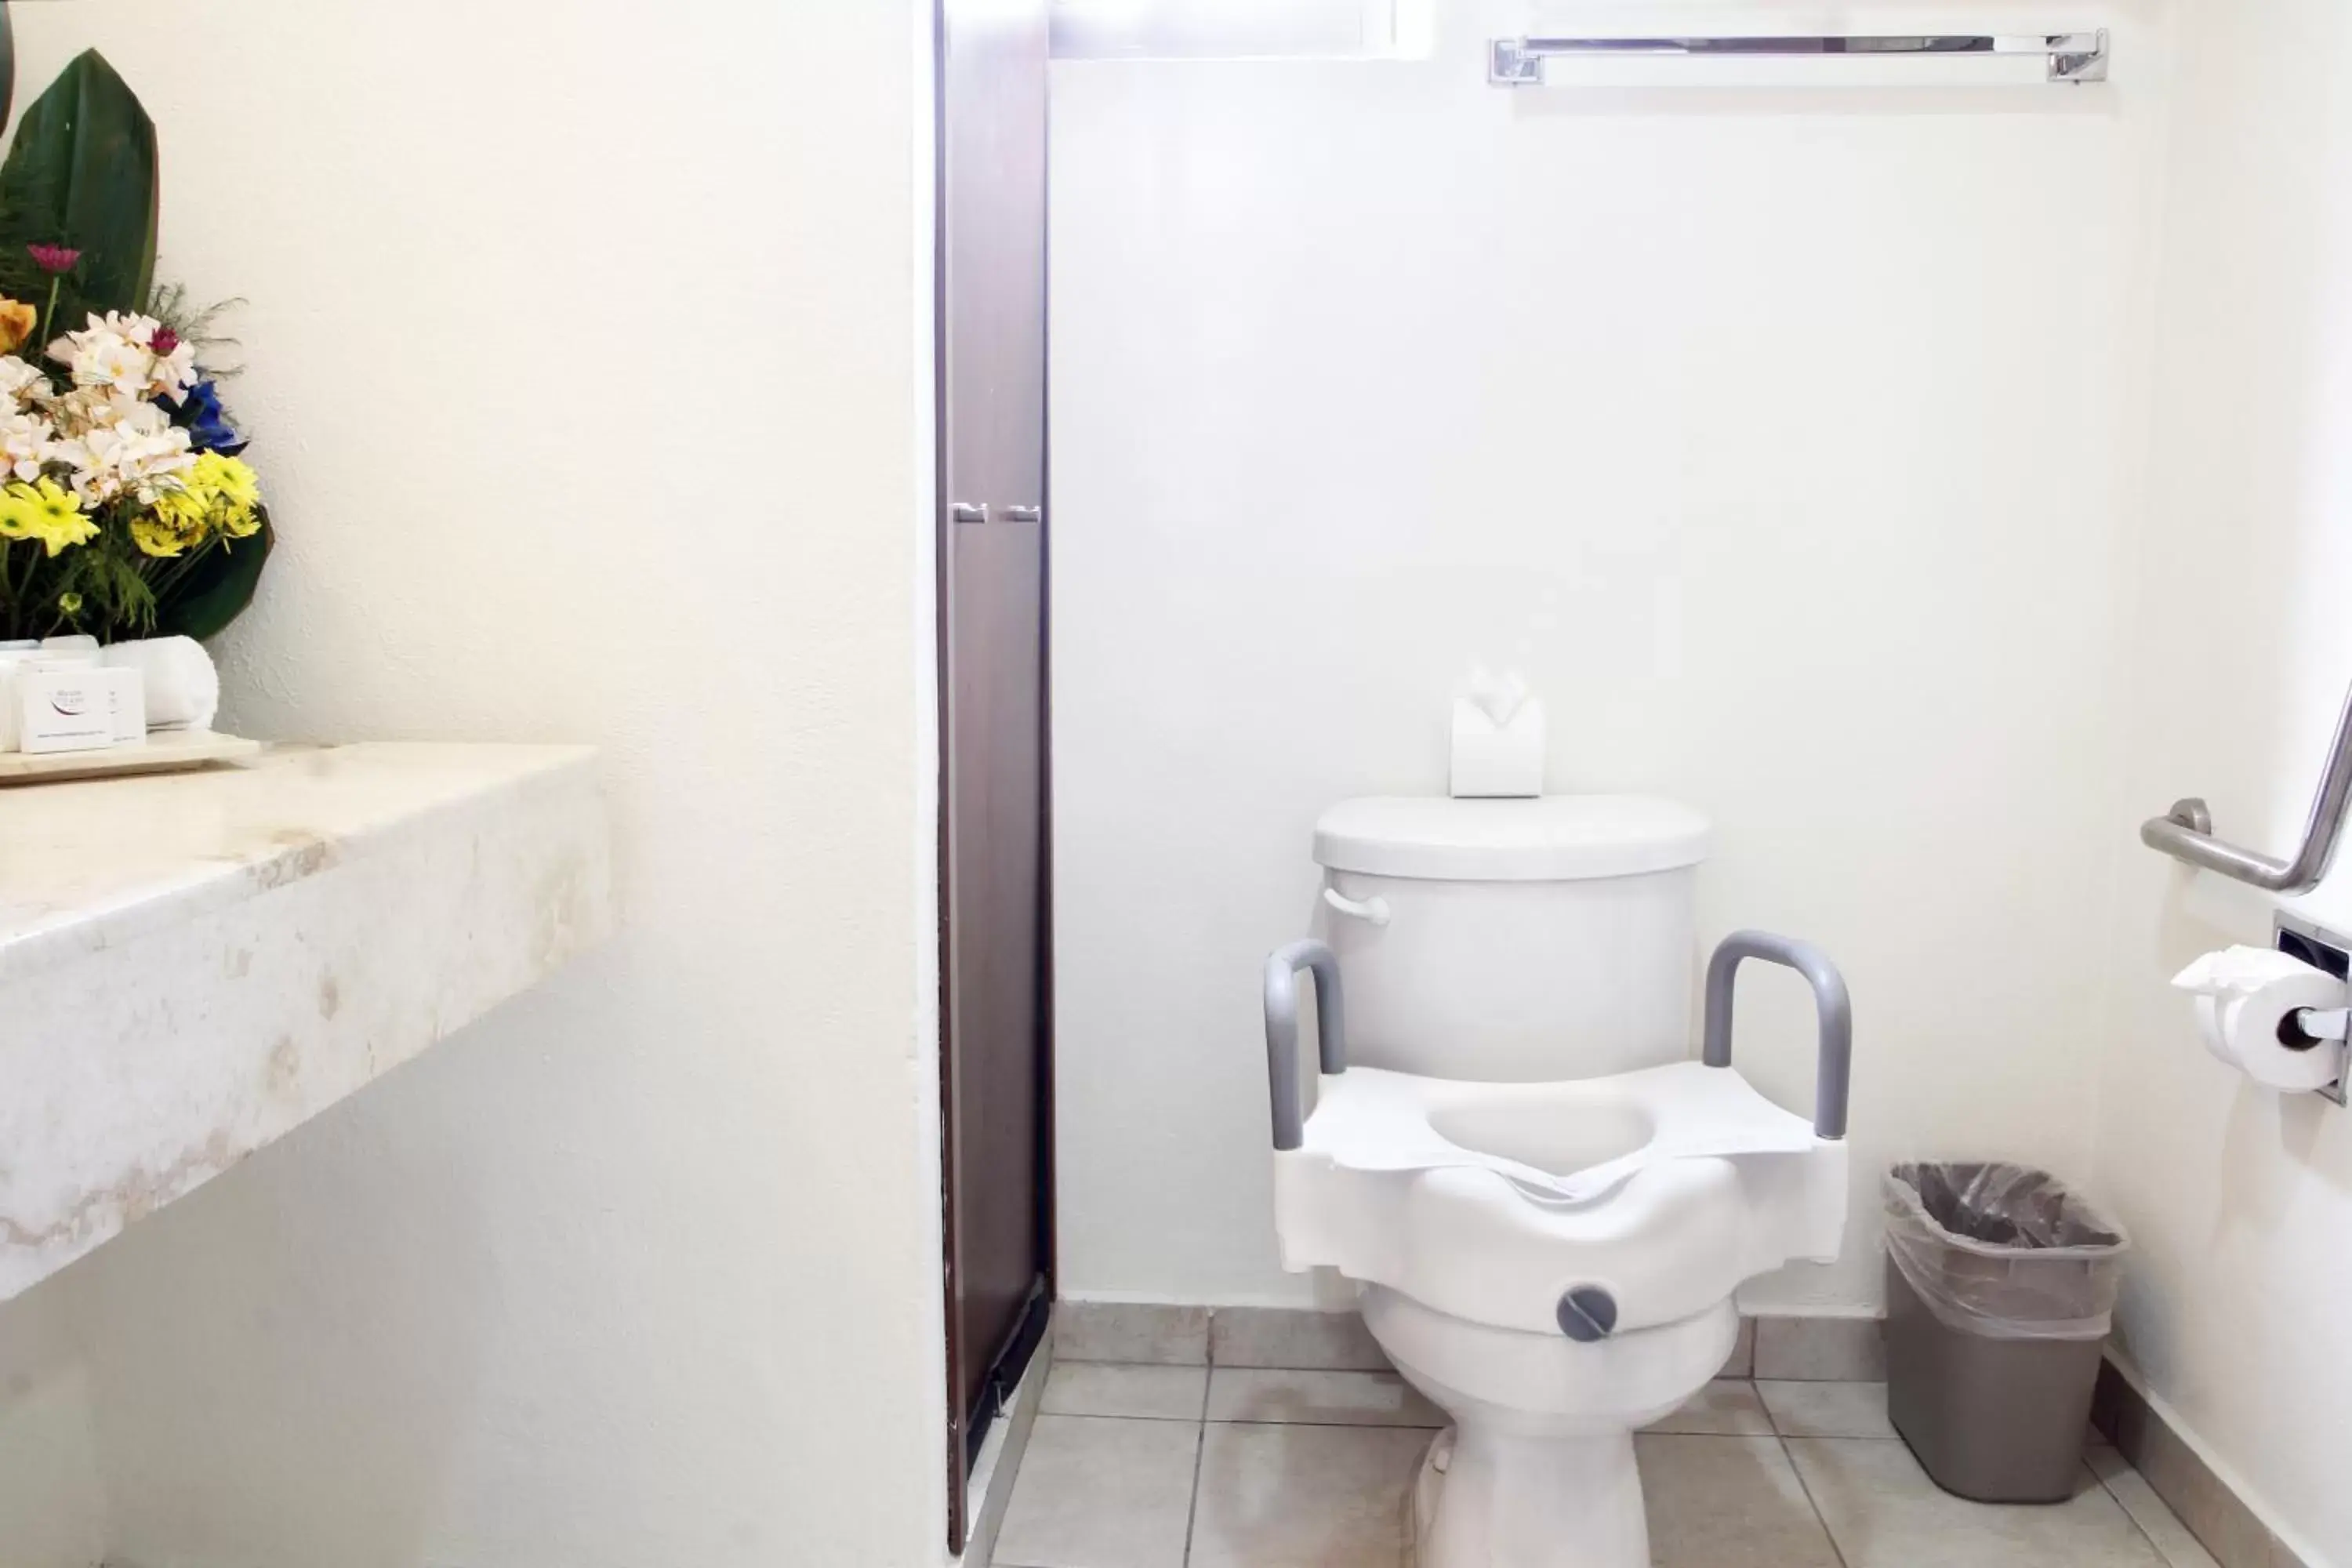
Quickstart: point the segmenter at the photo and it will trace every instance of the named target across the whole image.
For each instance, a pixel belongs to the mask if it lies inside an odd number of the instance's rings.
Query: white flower
[[[168,355],[157,355],[152,348],[162,324],[151,317],[108,311],[104,316],[90,314],[84,331],[67,333],[47,350],[50,357],[69,366],[77,386],[102,387],[129,395],[182,395],[197,379],[193,345],[177,342]]]
[[[133,313],[109,311],[102,316],[91,312],[87,319],[87,331],[90,333],[101,332],[113,335],[143,348],[151,345],[161,323],[153,318]]]
[[[169,355],[154,355],[149,390],[152,395],[181,398],[201,377],[195,363],[194,346],[183,341],[175,346]]]
[[[0,356],[0,399],[20,403],[31,395],[46,395],[50,390],[47,379],[40,371],[18,356]]]
[[[54,454],[55,431],[48,422],[38,416],[20,411],[0,414],[0,459],[5,459],[6,469],[17,479],[28,482],[39,477],[43,465]]]
[[[76,363],[76,380],[83,384],[103,386],[119,393],[135,396],[146,387],[152,376],[153,356],[148,349],[110,334],[96,340]]]
[[[49,457],[70,467],[69,485],[87,505],[103,504],[129,493],[143,504],[152,504],[160,492],[177,487],[177,476],[194,464],[188,432],[172,425],[163,409],[136,396],[86,388],[58,400],[54,407],[60,427],[72,433],[50,447]]]

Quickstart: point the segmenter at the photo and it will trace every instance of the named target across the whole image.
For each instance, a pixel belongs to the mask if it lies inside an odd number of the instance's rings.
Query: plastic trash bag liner
[[[1916,1163],[1895,1165],[1885,1179],[1886,1236],[1890,1259],[1929,1310],[1948,1326],[1990,1339],[2098,1340],[2108,1332],[2128,1239],[2122,1228],[2052,1175],[2031,1167],[1998,1163]]]

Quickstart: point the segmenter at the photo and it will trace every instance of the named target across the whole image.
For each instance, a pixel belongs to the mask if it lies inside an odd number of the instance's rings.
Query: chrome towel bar
[[[2352,795],[2352,693],[2348,693],[2336,723],[2325,771],[2307,817],[2302,841],[2292,858],[2284,861],[2212,837],[2210,812],[2202,797],[2178,800],[2167,816],[2145,821],[2139,834],[2144,844],[2185,862],[2217,872],[2269,891],[2299,894],[2309,892],[2326,877],[2336,856]]]
[[[2109,34],[2102,29],[2092,32],[2032,35],[1822,36],[1614,37],[1525,37],[1491,40],[1488,80],[1497,86],[1542,86],[1545,61],[1552,58],[1601,56],[1813,57],[1875,57],[1931,55],[2040,56],[2047,58],[2049,82],[2076,84],[2107,80]]]

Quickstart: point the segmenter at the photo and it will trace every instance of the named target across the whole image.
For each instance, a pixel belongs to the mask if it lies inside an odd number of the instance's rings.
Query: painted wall
[[[79,1341],[41,1369],[103,1476],[110,1563],[205,1568],[834,1563],[899,1568],[940,1557],[943,1453],[931,928],[927,5],[492,5],[121,1],[16,9],[21,71],[37,84],[85,43],[100,44],[152,108],[163,134],[163,268],[204,299],[238,293],[251,372],[235,389],[286,537],[259,605],[224,642],[229,721],[266,737],[570,739],[605,746],[627,927],[621,940],[0,1313],[0,1346],[67,1324]]]
[[[92,1369],[79,1347],[65,1291],[55,1289],[31,1292],[0,1310],[0,1561],[14,1568],[94,1568],[104,1557],[107,1520],[91,1388]]]
[[[2132,724],[2115,821],[2132,824],[2190,793],[2206,795],[2223,836],[2283,855],[2295,842],[2352,665],[2352,109],[2342,82],[2352,58],[2352,14],[2331,0],[2255,0],[2184,9],[2164,224],[2156,373],[2131,675]],[[2121,1341],[2157,1400],[2313,1563],[2352,1564],[2352,1505],[2337,1462],[2352,1385],[2342,1345],[2352,1274],[2352,1115],[2315,1099],[2278,1100],[2227,1071],[2199,1048],[2187,1002],[2165,982],[2196,953],[2233,942],[2269,944],[2271,901],[2136,848],[2122,861],[2109,922],[2118,957],[2105,1027],[2113,1047],[2102,1104],[2101,1184],[2139,1248],[2121,1312]],[[2341,868],[2299,907],[2313,919],[2352,931],[2352,870]]]
[[[1858,1003],[1853,1214],[1844,1260],[1753,1286],[1749,1305],[1868,1311],[1878,1301],[1875,1172],[1893,1157],[1985,1151],[2089,1171],[2100,1061],[2096,914],[2120,836],[2109,784],[2119,720],[2109,692],[2131,537],[2119,476],[2134,448],[2163,41],[2147,7],[2091,5],[2133,66],[2105,90],[1912,86],[1935,61],[1875,66],[1877,87],[1676,87],[1514,95],[1484,85],[1483,39],[1596,16],[1594,5],[1448,5],[1429,63],[1066,61],[1056,68],[1054,258],[1059,1099],[1063,1279],[1073,1295],[1230,1302],[1307,1300],[1308,1282],[1278,1272],[1271,1226],[1256,975],[1265,952],[1306,928],[1318,884],[1308,833],[1323,806],[1356,794],[1443,792],[1444,704],[1474,659],[1521,665],[1549,701],[1554,790],[1660,792],[1703,806],[1720,829],[1702,885],[1702,940],[1749,923],[1817,939],[1845,966]],[[1810,1106],[1812,1042],[1802,984],[1763,973],[1743,986],[1740,1060],[1784,1104]],[[1918,31],[1917,6],[1838,7],[1838,29]],[[1783,31],[1785,5],[1714,5],[1706,20]],[[1970,26],[2028,15],[1995,5]]]

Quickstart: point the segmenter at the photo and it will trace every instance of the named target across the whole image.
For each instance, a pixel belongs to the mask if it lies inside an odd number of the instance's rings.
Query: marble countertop
[[[352,746],[275,746],[250,764],[183,773],[0,788],[0,983],[76,952],[95,951],[393,846],[438,810],[590,766],[589,748],[499,744],[367,743]]]
[[[248,765],[205,772],[17,786],[0,790],[0,1300],[14,1295],[540,979],[609,932],[613,921],[608,829],[592,751],[570,746],[366,743],[272,749]]]

